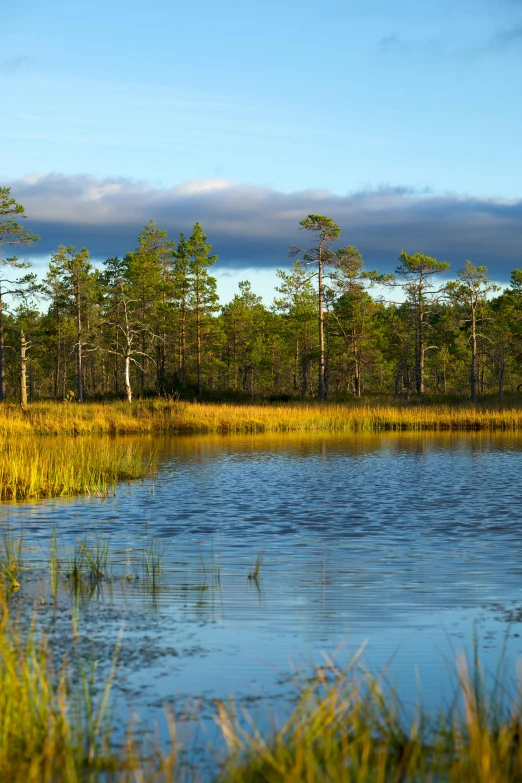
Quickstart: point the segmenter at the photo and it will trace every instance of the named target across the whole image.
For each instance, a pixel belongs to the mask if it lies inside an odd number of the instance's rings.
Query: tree
[[[293,389],[300,392],[300,396],[304,398],[307,394],[309,389],[309,367],[314,355],[316,312],[316,293],[311,282],[310,274],[298,258],[296,259],[289,273],[279,269],[275,272],[282,282],[274,289],[281,295],[274,299],[273,308],[276,312],[281,314],[284,320],[284,327],[283,332],[286,337],[293,345]]]
[[[187,381],[187,328],[190,287],[190,280],[189,251],[184,234],[180,233],[177,249],[173,249],[174,265],[174,279],[175,303],[178,313],[177,365],[178,369],[178,379],[182,387],[186,389]]]
[[[439,262],[435,259],[419,252],[412,254],[401,251],[399,258],[400,264],[394,272],[402,278],[403,282],[397,283],[394,278],[387,281],[388,285],[399,285],[407,295],[412,311],[415,333],[415,382],[416,392],[421,397],[424,393],[425,379],[424,375],[425,359],[426,352],[435,346],[426,346],[425,341],[426,328],[433,305],[445,291],[445,286],[433,287],[432,277],[445,271],[451,266],[446,262]]]
[[[157,363],[159,384],[163,385],[165,375],[167,358],[166,353],[166,325],[167,305],[173,294],[173,285],[171,265],[172,261],[173,242],[168,239],[167,232],[158,228],[152,219],[140,233],[136,250],[127,254],[126,261],[128,268],[128,280],[133,289],[130,298],[138,302],[140,323],[149,325],[149,330],[144,330],[141,335],[143,361],[141,365],[141,394],[145,394],[147,377],[147,366],[153,340],[159,345],[159,353]]]
[[[478,336],[477,325],[481,317],[481,312],[487,300],[488,293],[499,289],[488,276],[488,269],[484,266],[475,267],[471,261],[467,260],[463,268],[457,271],[458,281],[452,281],[448,284],[447,289],[454,301],[462,305],[467,315],[463,322],[469,324],[470,330],[469,342],[471,350],[470,375],[470,395],[473,402],[477,401],[477,340]]]
[[[341,232],[340,228],[330,217],[314,214],[310,214],[300,221],[300,230],[307,230],[314,234],[315,243],[312,247],[305,250],[301,250],[295,246],[290,249],[290,257],[303,253],[303,265],[314,265],[317,269],[318,289],[318,325],[319,347],[319,370],[318,395],[320,400],[325,401],[328,395],[327,382],[325,367],[325,338],[324,323],[325,267],[331,265],[334,259],[334,254],[332,250],[332,244],[339,236]]]
[[[232,301],[222,308],[222,316],[224,333],[226,337],[226,352],[227,378],[229,387],[237,390],[239,386],[244,393],[248,390],[253,401],[256,391],[256,376],[265,357],[266,343],[266,320],[267,312],[260,297],[252,293],[250,281],[240,281],[239,286],[239,294],[235,294]]]
[[[3,270],[28,268],[29,264],[20,261],[15,254],[5,258],[1,254],[3,248],[12,248],[24,246],[31,246],[39,240],[38,236],[21,225],[17,220],[26,219],[24,207],[11,197],[10,188],[0,187],[0,263]],[[13,282],[5,275],[5,270],[0,279],[0,402],[4,402],[6,398],[5,373],[5,343],[3,323],[3,294],[19,295],[35,287],[35,278],[32,274]]]
[[[104,322],[111,327],[111,339],[107,352],[115,357],[123,359],[125,394],[128,402],[132,403],[131,364],[135,365],[140,370],[144,369],[136,357],[151,358],[140,349],[144,342],[144,334],[154,337],[152,330],[148,324],[140,319],[140,300],[132,298],[133,286],[129,279],[129,269],[126,261],[113,257],[104,262],[107,271],[101,276],[105,287],[104,306]]]
[[[333,314],[341,334],[352,356],[353,370],[353,382],[354,396],[360,397],[362,385],[363,346],[367,336],[367,330],[374,303],[366,290],[366,284],[374,282],[380,278],[376,271],[363,271],[364,264],[361,253],[353,245],[337,249],[334,260],[334,270],[330,276],[334,292],[338,297],[333,310]]]
[[[196,360],[198,399],[202,399],[203,394],[202,375],[202,357],[203,351],[202,338],[209,325],[209,319],[219,308],[216,287],[216,279],[209,275],[208,268],[217,261],[217,255],[210,255],[213,246],[206,244],[208,238],[198,221],[194,226],[192,235],[187,243],[187,250],[189,262],[190,303],[195,320],[196,342]]]
[[[61,245],[56,252],[52,254],[46,282],[48,292],[55,290],[59,290],[66,304],[74,314],[76,330],[76,392],[78,402],[83,402],[85,395],[83,371],[83,364],[86,336],[86,316],[94,301],[97,278],[91,265],[89,252],[86,248],[76,251],[74,246],[67,246]]]

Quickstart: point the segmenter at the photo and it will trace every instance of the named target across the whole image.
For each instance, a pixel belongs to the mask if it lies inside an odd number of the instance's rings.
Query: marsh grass
[[[522,401],[514,399],[500,407],[490,402],[474,404],[463,402],[445,403],[412,401],[384,402],[380,399],[339,404],[297,403],[270,405],[205,404],[164,400],[138,401],[129,405],[123,402],[78,404],[66,403],[32,403],[25,412],[15,405],[5,405],[0,412],[0,440],[18,435],[143,434],[157,432],[184,433],[242,433],[328,431],[333,432],[400,430],[517,430],[522,428]]]
[[[297,687],[297,699],[294,709],[282,725],[275,725],[270,736],[263,735],[247,711],[219,702],[217,720],[227,744],[229,759],[222,780],[237,783],[300,781],[311,783],[338,781],[349,783],[448,781],[452,783],[510,783],[522,778],[522,706],[518,694],[509,706],[506,682],[497,680],[489,688],[478,657],[471,664],[464,655],[457,659],[458,692],[453,706],[435,716],[427,716],[420,707],[407,715],[396,694],[382,679],[373,677],[362,668],[338,669],[334,662],[327,658],[327,666],[317,668],[314,678]]]
[[[225,756],[214,748],[214,775],[179,761],[181,748],[173,715],[167,715],[170,741],[159,745],[152,732],[139,734],[130,725],[126,737],[115,740],[118,717],[112,712],[111,695],[120,663],[121,634],[108,672],[100,677],[94,660],[84,664],[78,650],[56,661],[45,637],[38,633],[35,622],[21,631],[22,623],[11,619],[9,604],[0,594],[0,780],[14,783],[164,783],[209,779],[222,783],[322,783],[326,781],[348,783],[518,783],[522,778],[522,691],[507,680],[505,661],[501,653],[498,671],[489,678],[481,666],[476,639],[471,657],[457,656],[455,670],[458,692],[448,708],[436,714],[425,714],[420,704],[406,710],[383,673],[374,678],[362,665],[362,647],[344,667],[326,655],[324,664],[289,676],[294,696],[284,718],[266,716],[272,729],[261,729],[249,712],[229,702],[216,701],[215,717],[227,748]],[[77,550],[85,568],[91,567],[79,541]],[[106,553],[102,542],[100,556],[102,563]]]
[[[46,783],[66,781],[71,783],[82,780],[101,780],[122,765],[123,758],[117,758],[111,745],[110,696],[117,658],[117,649],[111,670],[100,689],[93,689],[93,679],[84,668],[74,675],[68,661],[64,658],[55,665],[47,641],[38,636],[33,626],[25,634],[11,620],[7,604],[0,601],[0,779],[12,783]]]
[[[23,536],[22,532],[16,537],[12,529],[8,527],[2,529],[2,548],[0,556],[0,582],[9,586],[11,590],[16,590],[20,588],[20,584],[18,580],[22,566]]]
[[[0,500],[20,500],[58,496],[69,496],[79,494],[105,496],[114,491],[116,483],[144,477],[152,472],[155,459],[147,459],[139,445],[105,439],[18,437],[8,438],[4,436],[0,441]]]
[[[263,565],[264,559],[264,552],[260,552],[257,556],[251,571],[248,575],[248,579],[252,580],[257,584],[259,580],[261,569]]]
[[[163,560],[167,547],[159,538],[152,537],[146,541],[142,553],[142,573],[146,586],[150,588],[153,592],[157,590],[161,583],[163,572]]]
[[[33,627],[24,636],[11,621],[4,602],[0,623],[0,779],[14,783],[138,783],[169,783],[207,779],[222,783],[322,783],[326,781],[346,783],[514,783],[522,778],[522,705],[518,694],[510,702],[505,679],[490,686],[477,658],[458,657],[456,667],[459,691],[451,708],[436,715],[426,715],[421,708],[406,711],[383,677],[373,678],[364,668],[357,655],[342,669],[330,657],[309,676],[294,677],[295,703],[283,720],[274,718],[271,730],[262,730],[248,712],[231,702],[216,701],[215,718],[226,744],[226,754],[215,755],[214,775],[179,761],[181,749],[173,714],[167,715],[171,739],[160,747],[150,732],[137,741],[131,727],[123,741],[113,742],[116,719],[111,707],[111,693],[117,673],[119,642],[110,671],[100,683],[93,667],[79,663],[74,670],[70,660],[62,659],[56,667],[48,643],[37,636]]]

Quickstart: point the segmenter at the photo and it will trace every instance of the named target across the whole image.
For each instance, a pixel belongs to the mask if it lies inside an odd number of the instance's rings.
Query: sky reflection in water
[[[151,438],[145,442],[160,451],[160,473],[155,481],[119,487],[116,496],[0,506],[0,518],[16,528],[22,527],[36,561],[43,556],[53,523],[62,541],[94,531],[109,536],[116,559],[124,564],[128,549],[140,549],[146,536],[159,536],[165,545],[163,585],[154,598],[137,584],[118,586],[87,603],[82,616],[84,643],[99,655],[105,640],[108,655],[125,617],[122,665],[135,710],[155,716],[165,703],[180,703],[186,696],[223,697],[233,692],[241,699],[273,696],[284,690],[279,672],[288,672],[288,661],[319,660],[321,649],[330,652],[345,641],[344,657],[368,639],[364,660],[375,671],[390,661],[390,672],[407,704],[418,698],[413,665],[418,665],[425,703],[435,706],[452,693],[445,658],[454,658],[453,648],[469,647],[474,626],[478,630],[486,663],[493,668],[507,627],[510,622],[509,662],[522,655],[521,625],[518,615],[522,606],[521,437],[481,434],[447,435],[272,436]],[[44,609],[38,611],[47,632],[63,635],[63,626]],[[258,585],[247,577],[259,552],[265,557]],[[68,622],[66,609],[62,607],[62,623]]]

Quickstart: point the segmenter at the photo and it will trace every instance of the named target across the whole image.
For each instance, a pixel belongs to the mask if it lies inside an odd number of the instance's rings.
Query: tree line
[[[305,247],[290,247],[291,269],[277,271],[278,283],[273,303],[267,307],[244,280],[230,303],[220,304],[211,270],[217,260],[201,224],[195,223],[191,235],[172,238],[152,220],[141,230],[135,249],[94,267],[88,249],[62,245],[52,254],[46,276],[40,281],[16,255],[17,248],[32,247],[39,238],[24,226],[25,212],[7,188],[0,188],[0,399],[19,399],[22,405],[43,398],[79,400],[174,394],[184,398],[242,400],[271,399],[343,399],[368,395],[467,397],[474,401],[483,395],[496,394],[501,401],[505,392],[522,390],[522,270],[513,270],[510,286],[500,293],[485,268],[466,261],[449,282],[449,265],[420,252],[401,252],[394,275],[365,269],[361,253],[352,245],[338,247],[341,229],[330,217],[311,214],[300,221]]]

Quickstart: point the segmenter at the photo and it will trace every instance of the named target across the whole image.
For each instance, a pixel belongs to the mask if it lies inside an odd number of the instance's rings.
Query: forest
[[[522,270],[513,269],[510,285],[502,291],[492,280],[486,268],[467,260],[454,273],[449,264],[419,252],[400,251],[394,275],[366,269],[362,255],[353,245],[340,246],[341,228],[329,217],[310,214],[301,221],[303,248],[291,247],[292,268],[279,271],[274,302],[267,307],[245,279],[230,303],[220,303],[212,270],[218,260],[202,226],[196,222],[190,236],[171,237],[152,220],[141,230],[134,249],[95,265],[88,249],[62,245],[52,254],[46,274],[39,279],[16,254],[37,245],[38,237],[25,227],[25,211],[6,188],[0,188],[0,355],[0,400],[19,400],[22,405],[38,400],[97,400],[154,396],[221,401],[345,400],[367,396],[469,400],[514,393],[522,388]]]

